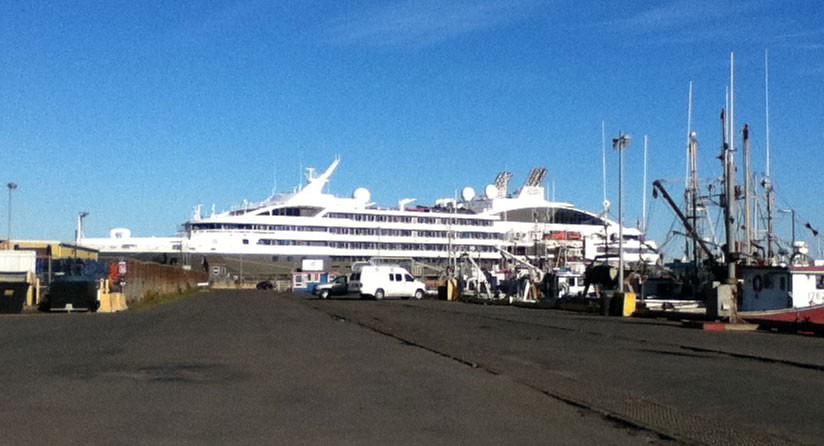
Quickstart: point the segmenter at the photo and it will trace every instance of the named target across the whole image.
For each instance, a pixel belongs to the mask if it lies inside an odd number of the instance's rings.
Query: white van
[[[416,300],[423,298],[425,294],[425,286],[423,282],[414,278],[406,269],[399,266],[383,265],[364,265],[361,270],[359,279],[360,291],[361,297],[373,297],[377,300],[381,300],[385,297],[400,297],[405,300],[413,296]]]

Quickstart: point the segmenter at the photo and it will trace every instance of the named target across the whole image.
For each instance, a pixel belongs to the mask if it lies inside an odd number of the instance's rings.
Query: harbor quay
[[[824,432],[820,417],[820,389],[824,387],[823,337],[762,332],[718,332],[690,329],[669,320],[625,318],[508,306],[475,305],[439,300],[361,300],[353,296],[319,300],[305,293],[226,289],[214,290],[150,308],[117,313],[13,314],[0,316],[0,368],[5,394],[1,404],[4,444],[386,444],[718,444],[819,444]]]

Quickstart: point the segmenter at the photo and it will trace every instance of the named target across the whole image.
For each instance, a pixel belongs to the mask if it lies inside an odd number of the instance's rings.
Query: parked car
[[[398,297],[405,299],[412,297],[416,299],[421,299],[424,297],[426,288],[424,283],[419,280],[414,278],[405,268],[399,266],[385,265],[366,265],[361,268],[359,280],[350,284],[350,288],[357,287],[360,293],[362,298],[371,297],[377,300],[381,300],[385,297]]]
[[[335,278],[332,282],[317,284],[312,292],[313,294],[318,296],[321,299],[327,299],[331,296],[339,296],[348,294],[350,291],[350,280],[346,275],[342,275]],[[352,276],[354,276],[359,273],[353,273]]]
[[[261,290],[271,290],[274,288],[272,283],[269,281],[261,281],[256,284],[256,289]]]

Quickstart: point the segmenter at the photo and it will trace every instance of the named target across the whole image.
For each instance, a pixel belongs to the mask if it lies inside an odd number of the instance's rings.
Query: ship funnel
[[[499,173],[496,177],[495,181],[495,185],[498,191],[498,197],[505,197],[508,192],[508,184],[512,176],[512,172],[504,171]]]
[[[533,168],[530,173],[524,185],[532,187],[540,186],[543,182],[547,174],[547,168]]]

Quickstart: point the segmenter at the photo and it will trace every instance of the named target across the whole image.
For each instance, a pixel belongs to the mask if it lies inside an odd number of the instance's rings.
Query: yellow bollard
[[[623,301],[622,316],[627,317],[632,316],[636,309],[636,294],[633,292],[625,292],[623,297]]]
[[[449,278],[447,281],[447,300],[451,301],[458,299],[458,292],[457,279],[453,278]]]

